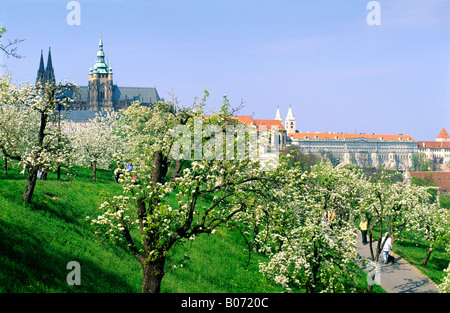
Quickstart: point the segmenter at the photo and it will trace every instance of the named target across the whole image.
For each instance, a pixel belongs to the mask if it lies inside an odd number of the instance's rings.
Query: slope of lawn
[[[122,190],[120,185],[115,183],[111,171],[99,171],[96,183],[92,182],[90,170],[81,168],[72,168],[68,179],[66,170],[62,170],[62,181],[57,181],[55,173],[49,173],[47,181],[38,180],[31,204],[24,204],[21,198],[27,177],[18,174],[19,169],[12,169],[8,175],[0,174],[0,292],[140,292],[142,280],[141,266],[132,256],[122,249],[98,241],[89,222],[84,218],[96,214],[98,206],[102,201],[101,193],[119,194]],[[212,235],[200,236],[195,242],[176,247],[167,262],[167,273],[163,281],[162,292],[280,292],[283,290],[267,282],[258,271],[258,263],[256,259],[247,267],[248,254],[244,253],[245,246],[239,232],[222,229]],[[71,269],[66,269],[69,261],[78,261],[81,266],[81,286],[69,286],[65,280]],[[173,268],[174,263],[179,264],[182,258],[184,267]]]
[[[431,256],[426,265],[422,265],[421,263],[424,258],[429,247],[429,242],[424,241],[413,237],[410,233],[404,231],[399,239],[395,244],[394,251],[406,259],[409,263],[413,265],[437,284],[440,284],[446,275],[446,273],[442,271],[448,267],[450,260],[450,254],[446,251],[445,246],[450,240],[449,235],[440,242],[435,243]],[[440,195],[439,199],[442,207],[450,210],[450,195]]]
[[[26,180],[25,176],[13,174],[0,175],[0,292],[139,292],[140,276],[140,267],[131,256],[119,249],[100,244],[92,235],[92,231],[89,224],[85,219],[87,215],[95,213],[96,209],[102,200],[99,195],[100,191],[119,192],[121,186],[106,182],[109,174],[101,173],[101,178],[97,183],[87,182],[88,177],[78,177],[71,181],[57,181],[54,174],[49,173],[47,181],[38,180],[31,204],[24,204],[21,199]],[[81,266],[81,286],[69,286],[65,280],[69,272],[66,268],[69,261],[78,261]]]
[[[93,235],[93,229],[86,217],[95,215],[99,206],[103,200],[101,193],[120,194],[122,187],[114,182],[112,170],[98,170],[96,182],[92,182],[92,173],[88,168],[72,167],[68,176],[68,169],[62,169],[61,181],[57,181],[55,173],[50,172],[46,181],[38,180],[31,204],[27,204],[22,201],[22,195],[26,182],[26,176],[18,174],[21,170],[13,165],[8,175],[0,174],[0,292],[6,293],[27,292],[51,292],[136,293],[141,291],[142,277],[141,266],[133,256],[121,248],[102,243]],[[259,293],[283,292],[282,288],[267,280],[258,271],[259,261],[268,261],[265,257],[254,252],[249,256],[245,241],[238,231],[222,227],[215,234],[199,236],[195,241],[189,241],[183,246],[175,246],[167,257],[166,269],[161,292],[172,293],[184,292]],[[72,261],[80,262],[81,269],[81,285],[70,286],[65,279],[72,269],[67,269],[67,264]],[[361,272],[360,283],[360,292],[365,292],[366,275]]]

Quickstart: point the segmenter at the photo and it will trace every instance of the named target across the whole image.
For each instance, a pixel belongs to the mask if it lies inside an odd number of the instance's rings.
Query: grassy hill
[[[67,170],[62,170],[62,181],[57,181],[55,173],[49,173],[47,181],[38,180],[31,204],[27,204],[22,201],[22,195],[27,178],[19,173],[20,169],[12,169],[8,175],[0,174],[0,293],[32,292],[48,292],[137,293],[141,291],[142,277],[141,266],[131,254],[121,248],[102,243],[93,235],[93,228],[85,217],[95,215],[102,200],[101,193],[119,194],[123,188],[114,182],[112,171],[98,170],[96,183],[92,182],[92,177],[89,169],[75,167],[70,169],[70,179],[67,175]],[[267,280],[258,271],[259,260],[268,260],[263,256],[253,252],[249,261],[244,240],[237,230],[222,228],[212,235],[203,235],[194,241],[181,246],[175,246],[167,258],[165,275],[162,284],[162,292],[181,292],[264,293],[283,292],[282,288]],[[70,261],[78,261],[81,266],[81,286],[71,286],[67,284],[66,277],[72,269],[65,269]],[[361,292],[365,291],[365,273],[360,276]],[[172,265],[181,263],[184,265],[175,269]]]
[[[49,173],[47,181],[38,180],[31,204],[23,203],[21,198],[27,177],[18,174],[20,170],[14,169],[7,175],[0,174],[0,292],[140,292],[142,281],[141,265],[123,249],[99,242],[93,235],[93,230],[85,217],[95,215],[102,200],[101,193],[119,194],[122,189],[120,185],[115,183],[111,171],[99,171],[96,183],[92,182],[90,170],[81,168],[70,169],[74,179],[68,179],[64,170],[62,181],[57,181],[55,173]],[[178,246],[168,258],[167,265],[167,273],[163,281],[162,292],[282,292],[281,288],[269,283],[258,271],[258,261],[255,255],[247,267],[248,255],[244,253],[245,243],[238,232],[221,228],[216,234],[200,236],[197,240],[184,246]],[[67,284],[66,277],[70,271],[66,267],[69,261],[78,261],[81,266],[81,286],[71,286]],[[183,267],[173,268],[174,262],[179,264],[180,259],[184,261]]]

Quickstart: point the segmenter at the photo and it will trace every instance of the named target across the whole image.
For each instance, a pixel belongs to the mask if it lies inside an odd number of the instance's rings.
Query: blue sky
[[[196,96],[201,97],[205,88],[210,91],[209,109],[220,108],[223,94],[227,94],[233,106],[245,101],[240,115],[252,115],[256,118],[274,118],[278,105],[284,119],[291,104],[300,131],[324,131],[391,134],[408,134],[417,140],[433,140],[444,126],[450,132],[450,0],[379,0],[381,7],[381,25],[369,26],[366,21],[369,0],[149,0],[80,0],[81,25],[69,26],[66,20],[68,13],[66,0],[0,0],[0,24],[9,29],[4,39],[26,39],[17,50],[24,58],[16,60],[2,56],[0,60],[17,81],[29,80],[34,83],[42,48],[45,60],[50,45],[57,80],[68,79],[80,85],[87,85],[89,68],[95,63],[100,31],[103,35],[104,49],[114,71],[114,82],[120,86],[156,87],[161,97],[170,98],[168,94],[172,90],[182,104],[190,105]]]

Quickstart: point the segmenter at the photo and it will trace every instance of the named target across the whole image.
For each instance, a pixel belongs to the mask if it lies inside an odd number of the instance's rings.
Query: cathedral
[[[88,86],[81,86],[78,91],[70,95],[74,101],[71,105],[71,110],[78,111],[99,111],[103,110],[114,111],[121,109],[127,108],[132,102],[137,101],[144,105],[151,105],[161,100],[156,89],[157,88],[127,87],[120,87],[113,83],[113,71],[105,57],[103,49],[103,41],[100,36],[97,55],[95,64],[89,70]],[[42,50],[39,68],[36,81],[44,82],[51,81],[55,82],[54,70],[52,64],[51,53],[49,48],[48,60],[46,68],[44,66]]]

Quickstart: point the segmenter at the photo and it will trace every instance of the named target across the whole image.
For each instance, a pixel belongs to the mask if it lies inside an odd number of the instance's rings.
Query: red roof
[[[450,142],[429,141],[419,141],[418,144],[418,148],[421,149],[442,149],[442,148],[446,149],[450,149]]]
[[[360,134],[338,133],[318,132],[316,133],[296,133],[288,135],[293,139],[317,139],[315,140],[326,139],[338,140],[349,139],[355,139],[360,138],[384,141],[394,140],[395,141],[415,141],[411,136],[407,135],[394,135],[372,134]]]
[[[262,126],[266,126],[266,130],[271,130],[273,126],[274,127],[278,127],[278,130],[285,130],[284,126],[282,124],[279,120],[271,119],[254,119],[254,122],[258,129]]]
[[[282,124],[279,120],[271,119],[253,119],[252,116],[230,116],[230,118],[234,118],[240,121],[241,123],[252,126],[256,126],[258,131],[261,126],[265,126],[266,128],[263,127],[263,130],[271,130],[273,125],[274,126],[278,127],[278,130],[285,130],[284,126]],[[207,118],[211,117],[211,115],[206,115],[203,117]]]
[[[444,129],[446,128],[443,128],[437,138],[450,138],[450,137],[446,130]]]
[[[255,125],[254,121],[252,117],[253,116],[230,116],[230,118],[234,118],[239,120],[241,123],[249,125]]]

